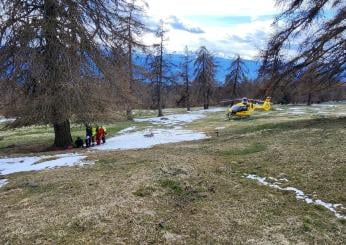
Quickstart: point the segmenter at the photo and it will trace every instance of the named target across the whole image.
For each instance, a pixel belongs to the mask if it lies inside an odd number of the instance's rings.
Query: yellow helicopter
[[[255,110],[265,111],[269,111],[272,107],[271,99],[270,97],[266,97],[265,101],[250,99],[248,99],[245,97],[240,100],[230,100],[222,101],[222,103],[231,103],[226,112],[227,116],[229,120],[236,118],[246,118],[252,115]],[[235,104],[236,101],[242,101],[240,102]]]

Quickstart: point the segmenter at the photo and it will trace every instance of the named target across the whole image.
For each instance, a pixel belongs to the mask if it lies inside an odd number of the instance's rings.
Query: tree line
[[[174,69],[165,56],[166,31],[162,21],[156,30],[145,24],[147,6],[143,0],[90,0],[86,1],[68,0],[0,0],[0,112],[6,116],[17,118],[10,126],[15,127],[37,124],[50,124],[54,127],[55,137],[54,146],[63,147],[72,143],[70,127],[71,122],[87,123],[100,121],[104,122],[126,117],[131,121],[133,108],[150,108],[158,110],[158,115],[162,116],[164,107],[186,107],[188,111],[193,106],[202,106],[206,109],[211,105],[216,105],[221,99],[245,96],[260,98],[264,96],[272,96],[278,103],[305,102],[310,104],[314,101],[345,98],[345,88],[343,84],[345,72],[345,2],[334,0],[312,1],[304,0],[276,1],[286,10],[274,20],[278,30],[270,40],[266,49],[261,52],[262,65],[258,79],[252,81],[247,78],[247,68],[239,55],[231,62],[225,80],[220,83],[215,80],[217,66],[214,55],[204,46],[200,47],[193,56],[186,46],[184,58],[178,69]],[[301,40],[296,56],[286,56],[288,43],[293,40]],[[158,42],[149,46],[142,43],[141,38],[147,32],[156,33]],[[133,57],[134,52],[142,52],[147,54],[145,67],[135,64]],[[327,6],[331,7],[334,14],[332,18],[323,18],[322,13]],[[194,69],[194,75],[189,74],[190,69]]]

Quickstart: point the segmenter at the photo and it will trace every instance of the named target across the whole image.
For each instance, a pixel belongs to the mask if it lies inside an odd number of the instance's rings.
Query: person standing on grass
[[[85,143],[86,141],[86,147],[90,147],[91,145],[92,130],[90,126],[86,124],[86,138]]]
[[[96,141],[97,145],[100,145],[101,143],[102,135],[101,128],[97,126],[96,129]]]
[[[101,127],[103,133],[102,140],[103,145],[105,142],[106,144],[106,136],[107,134],[106,127],[102,126]]]
[[[94,126],[93,125],[91,129],[92,135],[92,146],[96,145],[95,144],[96,136],[96,127]]]
[[[102,141],[102,143],[105,143],[105,129],[102,125],[100,128],[99,126],[99,132],[98,130],[99,133],[100,141]]]

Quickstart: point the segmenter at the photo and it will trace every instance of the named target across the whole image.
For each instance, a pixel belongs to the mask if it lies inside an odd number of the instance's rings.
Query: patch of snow
[[[218,127],[214,129],[218,130],[221,130],[227,128],[225,127]]]
[[[306,114],[306,111],[305,113],[304,108],[300,107],[290,107],[288,113],[289,114],[297,115],[301,115]]]
[[[326,104],[313,104],[310,106],[317,107],[327,107],[331,108],[338,107],[336,105]]]
[[[296,115],[300,115],[307,114],[305,112],[301,111],[296,111],[288,113],[291,114]]]
[[[185,130],[180,126],[204,117],[204,112],[213,112],[222,111],[224,108],[214,108],[212,109],[182,114],[169,115],[165,117],[140,119],[134,119],[139,122],[144,122],[146,121],[155,124],[175,126],[173,129],[166,129],[149,127],[145,130],[141,131],[136,131],[137,127],[129,127],[119,132],[117,136],[108,139],[106,144],[93,148],[99,150],[121,150],[145,148],[149,148],[159,144],[176,143],[186,141],[201,140],[209,137],[205,133],[190,131],[192,130]],[[48,156],[30,156],[0,159],[0,176],[15,173],[29,171],[36,171],[58,167],[79,165],[90,164],[84,161],[88,156],[73,154],[63,154]]]
[[[163,237],[169,244],[172,243],[176,243],[181,240],[182,240],[183,237],[182,236],[177,234],[171,233],[167,231],[163,236]]]
[[[178,125],[184,123],[190,123],[196,120],[203,118],[205,116],[201,113],[194,113],[192,112],[188,114],[177,114],[160,117],[149,118],[139,119],[135,119],[136,122],[149,122],[153,124],[168,125]]]
[[[268,179],[278,182],[278,180],[276,178],[270,177]]]
[[[12,122],[16,120],[13,118],[6,118],[2,116],[0,116],[0,124],[5,123]]]
[[[203,113],[204,112],[222,112],[226,110],[226,108],[218,107],[214,108],[198,111]]]
[[[290,181],[286,178],[280,178],[279,181],[289,182],[287,181]]]
[[[0,175],[6,175],[14,173],[30,171],[38,171],[46,169],[52,169],[52,168],[68,166],[82,165],[86,164],[82,160],[86,159],[86,156],[70,153],[72,154],[63,154],[48,156],[42,156],[40,157],[36,156],[28,157],[8,158],[0,159]],[[54,160],[48,160],[51,158]]]
[[[174,143],[186,141],[190,141],[199,140],[203,139],[208,138],[205,133],[191,131],[178,128],[174,128],[172,129],[148,129],[141,131],[134,132],[130,132],[125,134],[118,135],[107,140],[107,143],[100,146],[95,147],[94,149],[99,150],[122,150],[135,149],[150,148],[156,145],[163,144]]]
[[[262,177],[250,174],[245,177],[248,179],[255,180],[261,184],[283,191],[287,191],[294,192],[296,196],[296,199],[305,201],[308,204],[313,204],[325,207],[329,210],[334,213],[337,218],[341,218],[346,219],[346,216],[341,214],[336,210],[338,208],[342,208],[343,210],[343,205],[341,204],[336,204],[328,203],[318,199],[315,200],[311,198],[302,191],[296,188],[292,187],[286,187],[284,188],[279,185],[281,184],[277,182],[273,184],[267,181],[266,182],[267,177]],[[268,179],[275,179],[270,177],[269,177]]]
[[[205,117],[205,113],[225,111],[225,108],[211,108],[213,109],[194,111],[190,112],[181,114],[176,114],[159,117],[147,118],[135,119],[135,122],[149,122],[156,125],[169,125],[167,126],[179,125],[193,122],[193,121],[201,119]]]
[[[118,132],[118,134],[122,134],[127,133],[133,131],[135,131],[137,127],[135,126],[127,128],[126,128]]]
[[[253,180],[255,180],[264,185],[268,185],[271,183],[264,181],[267,179],[264,177],[260,177],[255,175],[249,174],[251,175],[247,175],[246,178]]]
[[[6,179],[0,179],[0,188],[6,185],[7,183],[8,185],[8,180]]]

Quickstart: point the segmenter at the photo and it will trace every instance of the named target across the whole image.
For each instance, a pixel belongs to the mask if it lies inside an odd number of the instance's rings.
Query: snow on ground
[[[195,111],[179,114],[174,114],[161,117],[146,118],[140,119],[135,119],[136,122],[148,122],[157,125],[156,128],[149,127],[141,131],[135,131],[136,127],[127,128],[119,132],[117,136],[108,139],[106,144],[96,147],[97,150],[120,150],[137,149],[150,148],[156,145],[198,140],[204,139],[209,137],[204,133],[183,129],[181,126],[203,118],[206,116],[205,113],[217,112],[224,111],[224,108],[211,108],[213,109]],[[158,125],[165,126],[172,126],[175,127],[170,129],[166,128],[159,128]]]
[[[337,107],[337,105],[329,104],[314,104],[310,105],[313,107],[318,107],[316,108],[321,107],[326,107],[333,108]]]
[[[5,123],[12,122],[16,119],[10,118],[6,118],[2,116],[0,116],[0,124]]]
[[[290,109],[289,114],[300,115],[304,114],[306,113],[304,109],[306,108],[294,107],[290,107],[292,108],[288,108]]]
[[[225,110],[225,108],[223,107],[216,107],[214,108],[209,109],[198,111],[203,113],[204,112],[224,112]]]
[[[288,105],[290,106],[275,105],[274,108],[275,111],[278,111],[278,115],[282,115],[284,116],[291,115],[295,116],[310,115],[314,115],[323,117],[328,116],[334,116],[341,117],[346,116],[346,108],[345,103],[340,103],[332,104],[328,103],[324,103],[322,104],[314,104],[310,106],[302,105]]]
[[[175,114],[161,117],[157,117],[140,119],[135,119],[136,122],[149,122],[153,124],[166,125],[172,126],[173,125],[180,125],[185,123],[189,123],[202,118],[205,116],[201,113],[187,113],[185,114]]]
[[[306,202],[308,204],[313,204],[325,207],[326,208],[335,214],[336,217],[339,218],[346,219],[346,216],[341,214],[337,211],[338,208],[343,209],[344,209],[343,205],[341,204],[334,204],[322,201],[322,200],[317,199],[313,199],[311,198],[302,191],[296,188],[292,187],[280,187],[281,183],[277,181],[277,182],[272,183],[268,181],[267,180],[267,179],[276,180],[276,179],[269,177],[270,178],[255,176],[257,175],[251,175],[251,174],[246,176],[247,180],[248,179],[254,180],[266,186],[283,191],[287,191],[294,192],[298,200],[302,200]]]
[[[157,128],[149,127],[141,131],[136,131],[138,127],[129,127],[119,132],[117,136],[108,139],[106,144],[93,148],[99,150],[121,150],[134,149],[149,148],[159,144],[163,144],[197,140],[208,138],[206,134],[201,132],[195,132],[191,130],[182,129],[181,125],[183,125],[205,117],[204,113],[209,112],[216,112],[224,110],[223,108],[215,108],[207,110],[181,114],[171,115],[159,118],[135,119],[139,122],[150,122],[155,125],[169,126],[173,126],[175,127],[170,129],[155,127]],[[87,163],[84,161],[88,156],[70,153],[72,154],[63,154],[47,156],[27,156],[21,157],[0,159],[0,176],[21,172],[30,171],[36,171],[66,166],[83,165]],[[7,180],[0,180],[0,186],[7,184]]]
[[[181,114],[174,114],[161,117],[143,118],[139,119],[135,119],[136,122],[149,122],[156,125],[165,125],[169,126],[180,125],[193,122],[193,121],[201,119],[205,117],[205,113],[226,111],[225,110],[225,108],[211,108],[213,109],[193,111]]]
[[[63,154],[48,156],[32,156],[12,158],[8,158],[0,159],[0,175],[6,175],[14,173],[30,171],[38,171],[46,169],[50,169],[58,167],[81,165],[83,165],[87,163],[82,161],[87,157],[82,155],[71,153],[67,154]]]
[[[188,141],[199,140],[207,138],[206,134],[200,132],[196,132],[189,130],[181,129],[180,127],[176,127],[172,129],[159,129],[161,128],[153,129],[148,129],[141,131],[131,132],[122,134],[108,139],[106,144],[101,145],[94,148],[94,149],[99,150],[120,150],[137,149],[150,148],[156,145],[162,144],[175,143],[179,142]]]
[[[136,126],[132,126],[134,127],[129,127],[122,130],[118,132],[118,134],[122,134],[135,131],[137,128]]]
[[[7,183],[8,185],[8,180],[6,179],[0,179],[0,188],[6,185]]]

